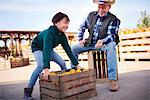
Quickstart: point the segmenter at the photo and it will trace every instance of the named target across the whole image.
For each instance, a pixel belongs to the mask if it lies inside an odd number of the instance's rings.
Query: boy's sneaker
[[[24,88],[24,99],[27,100],[33,100],[32,95],[33,88],[29,88],[28,87]]]
[[[70,69],[66,69],[65,72],[68,72],[72,69],[77,70],[77,67],[74,67]]]
[[[77,70],[78,68],[77,67],[73,67],[72,69]]]

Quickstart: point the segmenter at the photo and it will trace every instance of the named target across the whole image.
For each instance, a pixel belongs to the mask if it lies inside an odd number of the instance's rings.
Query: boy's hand
[[[44,68],[44,75],[43,73],[44,80],[48,80],[49,70],[47,67],[45,70]]]

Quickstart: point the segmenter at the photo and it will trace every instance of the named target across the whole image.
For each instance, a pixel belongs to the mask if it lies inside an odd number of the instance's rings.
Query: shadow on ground
[[[106,83],[102,83],[98,81],[97,82],[96,88],[97,90],[97,96],[89,99],[90,100],[150,100],[150,70],[145,70],[141,71],[137,71],[120,74],[119,75],[119,85],[120,87],[118,91],[116,92],[110,92],[108,89],[108,84]],[[23,100],[23,88],[27,85],[27,81],[25,82],[18,82],[8,83],[0,85],[0,100]],[[39,87],[38,81],[33,92],[33,94],[34,100],[40,100],[40,96]]]

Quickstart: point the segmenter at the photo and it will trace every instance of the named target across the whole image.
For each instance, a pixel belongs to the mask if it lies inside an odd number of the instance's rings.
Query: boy
[[[68,16],[66,14],[59,12],[52,18],[52,21],[54,25],[49,27],[49,28],[41,32],[36,36],[32,42],[31,47],[37,63],[37,67],[36,68],[32,74],[32,75],[29,82],[27,87],[25,88],[24,89],[24,95],[25,99],[32,99],[32,94],[33,88],[39,75],[43,70],[44,68],[44,79],[47,80],[48,78],[50,66],[50,63],[48,62],[52,61],[56,62],[61,68],[61,70],[66,70],[66,64],[64,60],[54,51],[53,52],[53,48],[54,48],[60,44],[61,44],[63,48],[69,57],[74,66],[76,66],[76,67],[73,67],[73,69],[77,69],[76,68],[78,66],[78,62],[76,58],[73,55],[71,51],[71,49],[68,43],[65,33],[64,33],[68,27],[70,21]]]

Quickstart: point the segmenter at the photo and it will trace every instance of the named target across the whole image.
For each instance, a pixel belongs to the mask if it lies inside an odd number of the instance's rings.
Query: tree
[[[141,14],[141,16],[138,21],[137,27],[140,28],[149,28],[150,26],[150,15],[148,15],[146,11],[142,11]]]

